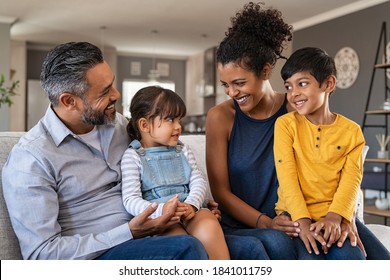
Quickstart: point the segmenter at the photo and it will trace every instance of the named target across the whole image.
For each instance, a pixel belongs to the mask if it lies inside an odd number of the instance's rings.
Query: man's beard
[[[115,120],[115,113],[109,116],[105,114],[105,110],[103,111],[94,110],[90,105],[89,103],[85,101],[84,105],[86,109],[82,116],[82,121],[86,124],[94,125],[113,124]]]

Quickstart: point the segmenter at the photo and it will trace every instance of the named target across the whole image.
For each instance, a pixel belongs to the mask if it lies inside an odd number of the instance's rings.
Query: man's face
[[[86,94],[86,97],[83,101],[84,111],[81,117],[83,122],[90,125],[99,125],[111,123],[115,120],[116,111],[115,106],[115,102],[120,98],[120,94],[113,85],[115,77],[107,63],[103,62],[88,70],[86,76],[90,87]]]

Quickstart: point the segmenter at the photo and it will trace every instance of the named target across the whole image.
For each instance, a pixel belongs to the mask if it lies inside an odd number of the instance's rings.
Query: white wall
[[[26,73],[27,69],[26,65],[27,57],[26,43],[18,41],[11,41],[11,68],[14,72],[15,70],[12,80],[16,81],[17,80],[19,81],[19,85],[16,91],[17,95],[13,97],[13,104],[10,108],[9,113],[9,131],[25,131],[26,123],[25,115],[26,109]]]

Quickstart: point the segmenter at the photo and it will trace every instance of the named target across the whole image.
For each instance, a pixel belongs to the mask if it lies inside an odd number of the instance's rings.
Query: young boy
[[[278,118],[275,124],[275,134],[274,147],[275,161],[279,184],[276,212],[282,214],[291,215],[292,220],[299,222],[300,228],[299,238],[294,239],[298,246],[305,246],[307,250],[297,250],[301,252],[308,252],[307,256],[299,256],[300,259],[365,259],[364,254],[357,245],[346,241],[342,247],[334,245],[341,236],[341,227],[352,222],[362,175],[362,152],[365,142],[362,132],[359,125],[339,114],[330,112],[329,99],[336,86],[336,68],[333,59],[324,51],[318,48],[303,48],[294,52],[285,64],[281,71],[287,93],[287,99],[295,110]]]

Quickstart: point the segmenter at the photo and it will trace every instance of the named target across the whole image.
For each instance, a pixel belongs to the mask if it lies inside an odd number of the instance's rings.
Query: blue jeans
[[[257,251],[264,250],[263,254],[266,254],[260,259],[283,260],[287,260],[296,259],[297,256],[294,245],[291,238],[288,235],[281,231],[272,229],[254,229],[250,228],[246,229],[236,229],[224,227],[225,237],[230,236],[237,236],[241,240],[257,240],[257,242],[251,241],[256,247],[252,250],[256,249]],[[249,258],[254,260],[254,257]]]
[[[313,252],[309,254],[304,245],[303,241],[298,237],[292,238],[297,250],[299,260],[365,260],[365,256],[361,250],[358,246],[352,247],[348,239],[341,248],[337,247],[337,244],[332,245],[329,249],[327,254],[323,253],[320,243],[316,243],[321,254],[317,255]]]
[[[390,260],[390,253],[387,249],[377,238],[363,223],[358,220],[356,220],[356,224],[359,235],[362,242],[365,248],[367,255],[367,260]]]
[[[260,240],[254,237],[250,236],[226,235],[225,234],[225,239],[229,249],[231,260],[269,260],[269,257],[263,245]]]
[[[159,236],[130,240],[123,243],[111,249],[104,253],[96,259],[101,260],[201,260],[208,259],[207,254],[202,244],[195,238],[189,235],[178,235],[174,236]],[[249,237],[225,236],[226,240],[232,259],[239,260],[256,259],[269,259],[261,243],[255,238]]]
[[[176,236],[158,236],[129,240],[117,246],[112,248],[104,253],[96,259],[101,260],[204,260],[208,259],[207,253],[199,240],[189,235],[178,235]]]
[[[356,247],[352,247],[348,238],[341,249],[336,246],[332,246],[326,256],[322,254],[316,256],[313,252],[310,256],[307,251],[300,239],[296,238],[297,239],[296,243],[299,256],[299,259],[329,259],[333,260],[340,259],[348,260],[355,259],[365,259],[363,254],[358,246]],[[367,260],[390,260],[390,253],[371,231],[361,222],[358,220],[356,220],[356,225],[358,232],[360,238],[363,244],[367,254]]]

